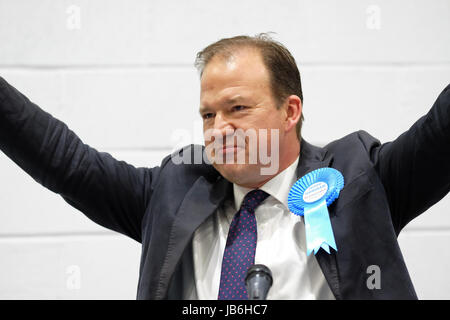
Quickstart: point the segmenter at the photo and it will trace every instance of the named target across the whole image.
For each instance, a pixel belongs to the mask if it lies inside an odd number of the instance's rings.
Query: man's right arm
[[[10,158],[38,182],[47,188],[61,195],[67,202],[81,211],[94,221],[103,226],[129,236],[137,241],[141,241],[141,222],[150,196],[152,192],[151,186],[159,171],[159,167],[151,169],[147,168],[137,168],[122,161],[117,160],[107,153],[100,152],[82,142],[78,136],[63,123],[38,107],[13,87],[0,77],[0,149]]]

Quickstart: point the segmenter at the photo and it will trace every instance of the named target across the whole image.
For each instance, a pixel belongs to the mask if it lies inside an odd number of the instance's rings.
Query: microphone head
[[[270,270],[267,266],[260,264],[256,264],[251,266],[248,270],[245,278],[245,282],[247,290],[248,295],[250,300],[265,300],[268,292],[273,282],[272,274]]]

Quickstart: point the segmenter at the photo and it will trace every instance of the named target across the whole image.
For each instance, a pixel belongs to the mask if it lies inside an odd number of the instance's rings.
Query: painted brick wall
[[[270,31],[292,51],[299,65],[303,83],[305,120],[303,135],[312,143],[323,144],[359,129],[364,129],[384,142],[394,139],[427,111],[450,79],[450,0],[371,0],[274,1],[270,0],[235,1],[113,0],[37,0],[0,0],[0,74],[44,109],[65,122],[88,144],[138,166],[154,166],[178,144],[201,141],[201,128],[197,111],[199,90],[198,79],[193,63],[196,52],[215,40],[239,34],[253,34]],[[0,154],[0,299],[24,298],[29,299],[134,299],[136,294],[140,251],[138,243],[96,225],[57,196],[37,184],[2,153]],[[448,196],[410,224],[398,238],[419,297],[423,299],[450,299],[450,281],[446,271],[450,269],[450,200]]]

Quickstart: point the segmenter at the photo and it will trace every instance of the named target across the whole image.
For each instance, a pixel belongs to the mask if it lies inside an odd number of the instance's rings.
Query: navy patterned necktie
[[[248,268],[254,264],[255,254],[257,239],[257,227],[255,215],[255,210],[257,206],[269,196],[266,192],[258,189],[249,192],[245,197],[239,210],[235,215],[230,226],[223,258],[218,299],[221,300],[237,300],[248,299],[247,291],[245,285],[245,278]]]

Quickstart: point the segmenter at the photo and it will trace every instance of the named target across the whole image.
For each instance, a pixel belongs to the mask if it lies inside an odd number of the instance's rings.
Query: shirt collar
[[[299,159],[298,156],[295,161],[288,167],[263,185],[259,189],[263,190],[287,207],[289,207],[287,203],[289,192],[292,186],[295,182],[297,177],[296,175],[296,171]],[[245,195],[253,189],[244,187],[233,183],[234,201],[236,211],[240,207]]]

